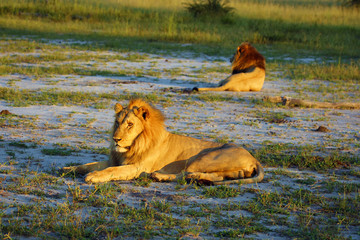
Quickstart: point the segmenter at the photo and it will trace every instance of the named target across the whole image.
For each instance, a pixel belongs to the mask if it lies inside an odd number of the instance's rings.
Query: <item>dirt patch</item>
[[[118,54],[136,56],[135,52],[123,53],[104,51],[98,53],[102,58],[96,59],[97,53],[88,51],[92,61],[76,60],[76,67],[91,70],[94,75],[50,74],[40,76],[11,74],[1,76],[1,87],[8,89],[25,90],[15,97],[5,96],[0,102],[0,109],[4,109],[0,115],[1,133],[0,150],[0,213],[2,217],[1,236],[24,237],[85,238],[89,239],[110,238],[127,238],[173,239],[191,236],[206,239],[245,238],[263,239],[314,238],[357,238],[359,230],[358,224],[360,175],[359,170],[359,151],[360,113],[358,109],[306,108],[268,103],[263,101],[264,96],[292,95],[296,99],[311,99],[325,103],[340,92],[307,92],[304,98],[304,86],[310,88],[312,83],[301,83],[271,76],[267,77],[262,91],[240,93],[226,92],[199,94],[180,94],[184,88],[217,83],[228,75],[212,70],[217,67],[230,67],[227,61],[219,61],[207,56],[199,58],[194,57],[147,54],[146,58],[103,61],[104,57]],[[59,171],[61,167],[106,160],[114,114],[113,105],[117,102],[126,105],[130,97],[141,97],[155,104],[167,117],[166,124],[170,132],[218,142],[231,142],[244,147],[256,156],[266,169],[263,183],[247,185],[234,184],[227,187],[201,186],[184,182],[163,183],[130,181],[91,185],[84,183],[84,176],[62,175]],[[35,65],[60,67],[67,62],[47,61]],[[51,101],[69,92],[73,94],[64,101]],[[341,92],[345,103],[350,95]],[[30,90],[37,93],[26,95]],[[88,54],[83,50],[77,54]],[[360,94],[350,94],[359,98]],[[62,92],[56,95],[49,92]]]

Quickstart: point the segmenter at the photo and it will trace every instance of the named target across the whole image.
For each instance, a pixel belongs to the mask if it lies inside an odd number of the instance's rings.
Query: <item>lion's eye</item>
[[[128,125],[129,128],[133,127],[133,123],[129,122]]]

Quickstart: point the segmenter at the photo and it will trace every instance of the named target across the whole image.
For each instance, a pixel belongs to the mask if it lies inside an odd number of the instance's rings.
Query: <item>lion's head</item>
[[[113,130],[113,150],[117,152],[126,154],[128,158],[132,156],[142,154],[148,150],[151,146],[155,145],[157,141],[161,140],[165,133],[166,133],[164,125],[164,118],[161,112],[144,101],[139,99],[131,100],[129,106],[124,108],[118,102],[115,106],[115,120]]]
[[[251,71],[251,69],[257,67],[262,69],[265,70],[265,59],[250,43],[246,42],[245,42],[238,46],[237,50],[234,55],[230,60],[232,64],[232,74],[241,73]]]
[[[118,113],[115,120],[113,138],[117,152],[127,152],[134,141],[144,129],[144,124],[143,126],[142,120],[146,120],[147,116],[146,109],[140,108],[136,108],[129,111],[125,110],[123,111],[121,104],[117,104],[115,108]]]

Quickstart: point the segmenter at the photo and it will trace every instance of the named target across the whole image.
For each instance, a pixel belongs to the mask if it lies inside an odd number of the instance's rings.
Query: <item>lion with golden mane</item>
[[[236,91],[240,92],[245,91],[260,91],[264,83],[265,77],[265,59],[249,42],[245,42],[238,46],[236,53],[230,60],[232,64],[232,74],[227,78],[219,83],[218,87],[202,88],[198,88],[196,87],[192,90],[197,91]]]
[[[261,165],[247,150],[232,144],[222,144],[174,134],[166,131],[164,124],[164,117],[161,111],[140,99],[131,100],[127,107],[122,107],[118,102],[115,106],[115,121],[113,127],[113,140],[110,147],[110,156],[108,161],[95,162],[82,165],[62,168],[66,171],[74,171],[82,174],[86,174],[85,181],[93,183],[104,182],[116,180],[131,180],[144,174],[148,174],[157,181],[174,181],[183,177],[208,184],[253,183],[260,182],[264,176],[264,171]]]

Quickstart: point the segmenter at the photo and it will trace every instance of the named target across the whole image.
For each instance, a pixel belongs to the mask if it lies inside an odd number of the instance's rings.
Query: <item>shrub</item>
[[[184,3],[186,9],[192,14],[196,17],[201,15],[204,16],[212,16],[216,15],[219,16],[223,16],[228,14],[232,12],[234,8],[228,6],[229,1],[227,0],[195,0],[191,3]]]
[[[350,7],[360,8],[360,0],[346,0],[343,2],[343,6]]]

